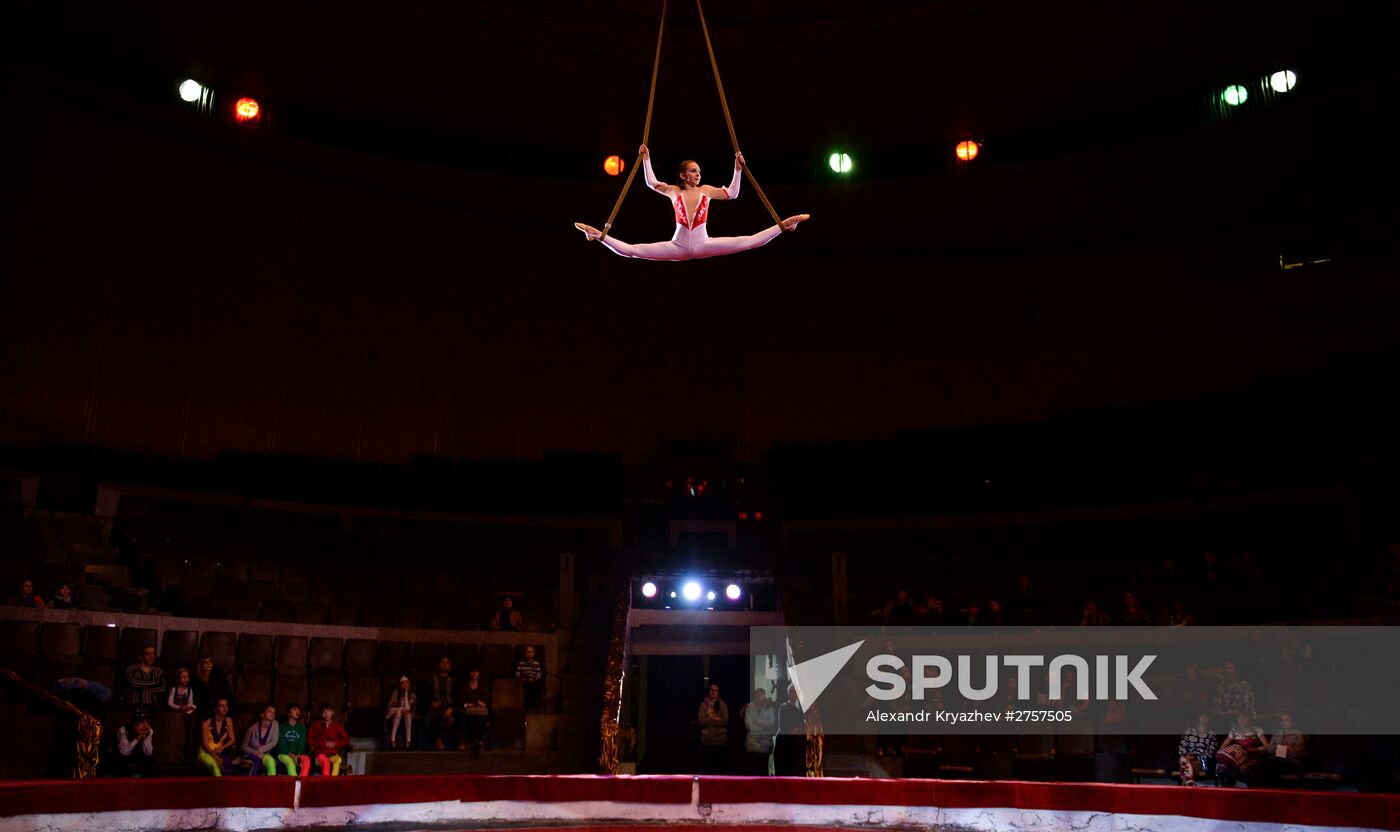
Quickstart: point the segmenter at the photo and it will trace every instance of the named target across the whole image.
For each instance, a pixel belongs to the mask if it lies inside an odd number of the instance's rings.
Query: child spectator
[[[187,716],[192,715],[196,710],[196,704],[193,690],[190,684],[191,680],[191,674],[187,668],[180,668],[177,672],[176,683],[170,687],[167,699],[167,707],[173,711],[178,711]]]
[[[232,719],[228,718],[229,706],[228,699],[221,697],[214,702],[213,715],[201,723],[201,745],[196,758],[199,764],[210,776],[221,777],[234,765],[237,758],[235,728]]]
[[[544,681],[541,664],[536,658],[536,648],[532,645],[526,645],[524,650],[522,659],[517,663],[516,676],[521,682],[525,700],[526,706],[530,708],[536,707],[542,698],[544,691]]]
[[[76,609],[73,599],[70,584],[64,583],[58,586],[48,604],[48,608],[52,609],[67,610],[71,610]]]
[[[132,777],[156,777],[158,773],[153,744],[153,730],[149,719],[143,711],[138,710],[134,713],[132,725],[118,727],[117,738],[117,749],[118,753],[117,774]]]
[[[7,602],[7,606],[18,607],[37,608],[41,609],[45,607],[43,599],[35,593],[33,581],[26,579],[21,582],[18,593],[10,597]]]
[[[320,706],[321,719],[310,726],[308,737],[310,751],[321,768],[321,776],[339,776],[343,762],[343,753],[350,745],[350,739],[343,726],[335,720],[335,707],[328,702]]]
[[[288,703],[286,710],[286,720],[280,724],[279,738],[275,752],[277,761],[282,764],[287,775],[305,777],[309,775],[311,760],[306,753],[307,735],[307,726],[301,722],[301,709],[298,703]],[[276,773],[275,767],[269,767],[265,773],[271,775]]]
[[[413,715],[417,705],[417,698],[412,689],[412,683],[408,676],[401,676],[397,687],[390,696],[386,718],[389,725],[389,749],[396,749],[398,731],[401,721],[405,728],[404,749],[412,748],[412,735]]]
[[[275,774],[276,762],[272,754],[280,740],[280,734],[275,705],[265,706],[258,721],[249,726],[243,737],[241,750],[251,765],[250,774],[256,775],[264,771]]]

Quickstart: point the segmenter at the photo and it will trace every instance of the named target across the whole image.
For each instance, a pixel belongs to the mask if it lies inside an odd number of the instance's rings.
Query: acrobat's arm
[[[743,172],[743,161],[742,153],[735,153],[735,166],[731,183],[727,187],[719,188],[707,186],[708,194],[714,199],[736,199],[739,193]]]
[[[649,189],[669,198],[674,189],[673,186],[660,182],[655,176],[651,163],[649,152],[646,146],[642,144],[640,151],[642,159],[645,182]]]

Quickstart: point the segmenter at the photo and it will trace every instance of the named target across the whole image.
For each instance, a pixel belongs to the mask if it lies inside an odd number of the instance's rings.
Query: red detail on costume
[[[683,227],[689,228],[683,199],[682,195],[677,194],[675,201],[675,205],[676,219],[677,223]]]
[[[698,226],[705,223],[708,215],[708,196],[702,196],[701,200],[697,208],[696,216],[693,225],[690,227],[693,229]]]

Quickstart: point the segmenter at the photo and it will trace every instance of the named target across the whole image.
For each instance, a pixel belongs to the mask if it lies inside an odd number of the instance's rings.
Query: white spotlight
[[[714,601],[716,597],[716,593],[712,590],[707,592],[707,600]]]
[[[655,583],[650,581],[645,583],[642,588],[642,594],[647,598],[652,598],[656,596],[657,592],[657,587]]]
[[[701,593],[701,587],[697,582],[689,581],[683,587],[683,594],[686,600],[690,601],[694,601],[698,599]]]
[[[200,100],[204,90],[202,85],[192,79],[188,79],[179,85],[179,94],[182,100],[188,103],[195,103]]]
[[[741,591],[738,585],[734,584],[729,584],[726,589],[726,597],[732,601],[737,601],[741,595]]]

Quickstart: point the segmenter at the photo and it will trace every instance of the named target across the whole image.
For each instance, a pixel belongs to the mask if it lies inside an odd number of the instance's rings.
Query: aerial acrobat
[[[630,244],[602,234],[598,229],[583,223],[575,223],[575,227],[584,233],[589,240],[600,240],[613,252],[626,257],[651,260],[670,261],[705,258],[748,250],[765,245],[785,231],[792,231],[802,222],[810,218],[809,214],[794,215],[756,234],[739,237],[710,237],[706,229],[710,200],[731,200],[737,198],[742,178],[744,161],[742,153],[736,152],[734,173],[730,184],[722,188],[701,184],[701,169],[695,160],[685,160],[677,168],[678,184],[661,183],[654,175],[648,148],[643,144],[639,149],[647,187],[671,201],[676,222],[674,237],[668,242]]]
[[[722,108],[735,153],[735,167],[731,184],[722,188],[700,184],[701,170],[695,160],[683,161],[677,169],[678,184],[662,183],[655,178],[647,146],[666,17],[666,0],[663,0],[643,137],[639,155],[648,188],[671,201],[677,228],[670,242],[627,244],[610,236],[611,227],[635,174],[635,169],[630,173],[611,214],[601,230],[583,223],[573,224],[591,241],[598,241],[617,254],[631,258],[665,261],[674,261],[705,258],[748,250],[764,245],[786,231],[792,231],[811,216],[805,212],[781,220],[745,163],[733,125],[700,0],[695,1]],[[740,237],[709,237],[706,227],[711,199],[728,200],[738,197],[741,180],[745,173],[776,224],[756,234]]]

